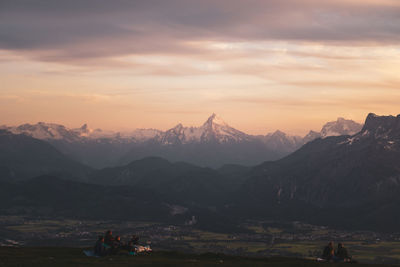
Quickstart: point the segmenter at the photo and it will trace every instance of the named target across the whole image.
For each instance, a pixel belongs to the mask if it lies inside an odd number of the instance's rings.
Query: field
[[[289,267],[310,267],[317,266],[321,267],[328,266],[347,266],[347,264],[318,263],[314,261],[302,259],[286,258],[275,257],[269,258],[254,258],[234,256],[230,256],[219,254],[204,254],[200,255],[171,252],[156,252],[148,255],[132,256],[124,255],[112,256],[101,258],[86,257],[82,252],[83,248],[67,248],[59,247],[45,248],[33,247],[18,248],[2,247],[0,250],[0,266],[44,266],[123,266],[200,266],[204,267],[219,266],[234,266],[249,267],[266,266]],[[350,266],[372,266],[361,264],[353,264]],[[383,265],[374,265],[378,267]]]
[[[87,247],[93,246],[97,236],[104,233],[106,229],[113,229],[115,235],[120,235],[123,240],[128,240],[131,234],[140,235],[140,242],[151,246],[156,253],[151,258],[155,260],[168,251],[175,251],[188,254],[199,254],[210,253],[244,257],[257,258],[274,258],[278,257],[291,258],[300,258],[311,261],[320,256],[323,248],[330,240],[336,242],[344,242],[351,255],[360,263],[379,264],[400,264],[400,243],[398,234],[385,234],[370,232],[341,231],[324,227],[297,223],[251,222],[241,225],[247,232],[237,233],[218,233],[183,225],[171,225],[153,222],[133,221],[116,222],[112,221],[91,221],[35,218],[0,216],[0,246],[8,247],[12,246],[20,248],[15,252],[23,255],[23,251],[28,251],[28,255],[33,255],[34,247]],[[81,256],[81,250],[68,249],[66,257],[72,253],[77,257]],[[57,248],[52,248],[48,250],[63,256],[62,251]],[[3,253],[7,252],[7,248],[2,248]],[[46,250],[39,249],[39,254]]]

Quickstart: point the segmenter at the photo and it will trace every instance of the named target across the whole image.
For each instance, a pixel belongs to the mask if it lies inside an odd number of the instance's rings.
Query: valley
[[[210,252],[236,256],[267,257],[281,256],[303,258],[316,258],[327,241],[344,242],[351,252],[361,263],[399,263],[399,226],[400,218],[398,212],[399,197],[400,116],[380,116],[369,114],[362,129],[353,135],[328,136],[310,141],[284,158],[249,167],[236,164],[228,164],[218,168],[206,167],[179,161],[172,161],[158,157],[147,157],[121,165],[100,169],[90,167],[60,152],[47,141],[37,139],[25,134],[14,134],[4,130],[0,131],[0,169],[1,173],[0,186],[1,242],[3,246],[42,246],[85,247],[93,245],[95,237],[111,228],[125,238],[133,233],[140,234],[143,242],[151,244],[158,251],[178,251],[186,253],[203,253]],[[212,145],[201,144],[202,149],[209,149],[209,153],[216,153]]]
[[[332,267],[352,264],[356,266],[400,266],[400,0],[217,0],[50,0],[0,0],[0,267],[126,266],[215,267]]]
[[[361,263],[388,264],[400,264],[400,233],[387,234],[369,231],[350,231],[334,229],[328,227],[311,225],[298,222],[248,221],[242,224],[243,233],[230,233],[212,232],[200,229],[193,225],[174,225],[154,222],[136,221],[100,221],[46,218],[10,217],[0,216],[0,231],[2,235],[0,242],[0,246],[29,247],[41,247],[45,246],[64,247],[91,247],[95,241],[97,236],[103,234],[108,229],[113,229],[115,234],[121,235],[122,240],[128,240],[131,234],[140,235],[140,243],[150,245],[155,252],[168,251],[176,251],[189,254],[211,253],[238,256],[247,256],[253,258],[278,257],[304,258],[312,260],[320,256],[322,249],[329,241],[344,242],[354,258]]]

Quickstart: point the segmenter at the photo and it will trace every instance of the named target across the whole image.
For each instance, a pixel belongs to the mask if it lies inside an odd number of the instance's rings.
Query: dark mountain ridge
[[[0,206],[1,214],[6,215],[21,215],[52,217],[100,219],[122,220],[132,218],[140,220],[160,220],[169,216],[169,209],[164,203],[165,199],[149,190],[142,188],[119,186],[110,187],[99,185],[89,184],[59,179],[58,177],[45,175],[30,179],[24,182],[11,183],[5,182],[0,182]]]
[[[77,162],[67,157],[45,141],[39,140],[23,134],[13,134],[5,130],[0,130],[0,180],[22,180],[45,174],[53,174],[70,179],[83,179],[91,172],[91,168]]]
[[[369,113],[362,131],[352,136],[340,136],[314,140],[290,155],[275,162],[267,162],[255,167],[240,190],[240,194],[245,196],[239,205],[244,209],[253,206],[253,214],[268,216],[267,214],[285,207],[290,207],[285,216],[299,210],[318,221],[328,223],[330,219],[337,224],[339,219],[334,217],[340,212],[345,215],[342,221],[353,220],[348,225],[361,225],[361,219],[367,225],[376,225],[377,218],[374,214],[380,214],[382,220],[392,219],[392,228],[396,223],[400,223],[400,218],[394,208],[394,203],[400,203],[400,116],[378,116]],[[332,215],[326,214],[326,210],[332,210]],[[379,224],[381,228],[384,224]]]
[[[164,159],[156,157],[151,157],[140,160],[134,161],[127,165],[99,170],[92,173],[88,181],[92,183],[105,185],[118,186],[131,186],[148,189],[168,197],[175,200],[182,205],[197,203],[197,205],[219,205],[226,199],[228,194],[237,190],[243,181],[241,174],[247,172],[247,168],[240,166],[226,166],[220,170],[197,166],[182,162],[173,163]],[[239,170],[239,175],[235,173]]]

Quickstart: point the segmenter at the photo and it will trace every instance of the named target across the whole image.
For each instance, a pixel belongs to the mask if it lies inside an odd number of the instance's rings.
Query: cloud
[[[311,109],[319,110],[344,108],[346,110],[375,110],[387,107],[396,107],[400,97],[399,95],[393,95],[389,98],[385,96],[342,96],[324,96],[314,95],[307,99],[303,99],[288,97],[256,97],[240,96],[225,97],[218,100],[220,102],[231,102],[239,104],[252,105],[258,105],[283,108],[298,108],[302,110]]]
[[[365,1],[353,0],[341,1],[289,0],[285,1],[271,0],[251,0],[247,1],[235,0],[153,0],[139,1],[117,0],[88,0],[74,1],[54,0],[50,1],[4,0],[0,4],[0,49],[10,50],[25,54],[37,60],[76,63],[84,59],[95,59],[136,54],[197,54],[206,53],[202,47],[190,45],[192,42],[211,41],[237,42],[268,41],[286,41],[327,43],[331,45],[368,44],[398,44],[400,40],[400,3],[395,0]]]
[[[391,80],[389,81],[350,81],[346,80],[326,81],[327,80],[321,81],[314,80],[312,81],[300,81],[288,82],[285,84],[296,86],[303,88],[305,87],[312,88],[335,88],[335,89],[339,88],[364,89],[362,90],[371,89],[393,89],[397,91],[400,87],[400,81]]]

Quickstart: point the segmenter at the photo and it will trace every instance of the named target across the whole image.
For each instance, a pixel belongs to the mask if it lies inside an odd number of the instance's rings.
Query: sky
[[[128,130],[138,128],[168,129],[180,122],[187,126],[201,125],[212,113],[216,113],[232,126],[251,134],[265,134],[278,129],[291,134],[305,135],[310,129],[319,130],[325,122],[341,117],[363,122],[370,111],[379,115],[397,115],[400,111],[400,0],[146,0],[84,0],[76,1],[54,0],[0,0],[0,124],[13,125],[43,121],[63,124],[69,127],[78,127],[87,122],[89,127],[113,130]]]

